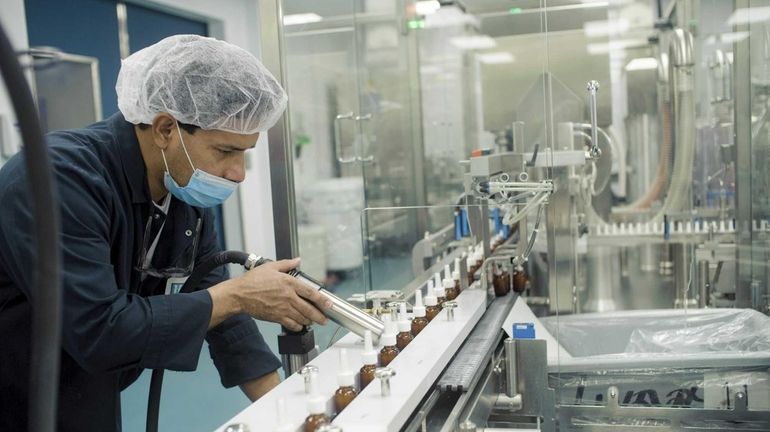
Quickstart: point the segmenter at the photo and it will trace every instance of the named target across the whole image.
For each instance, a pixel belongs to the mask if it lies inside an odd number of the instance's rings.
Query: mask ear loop
[[[182,137],[181,130],[180,130],[178,122],[176,124],[178,133],[183,149],[184,152],[194,172],[196,168],[192,162],[188,152],[187,153],[186,147],[184,141]],[[165,162],[165,157],[164,160]]]

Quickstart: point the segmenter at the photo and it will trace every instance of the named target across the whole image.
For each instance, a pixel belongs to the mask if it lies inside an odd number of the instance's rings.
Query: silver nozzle
[[[381,385],[381,392],[382,396],[390,396],[391,392],[390,381],[389,383],[390,378],[396,375],[396,371],[388,367],[383,367],[375,369],[375,377],[380,379]]]
[[[312,375],[317,374],[319,370],[317,366],[311,365],[307,365],[301,368],[299,372],[303,378],[304,382],[305,393],[309,395],[312,391]]]
[[[458,307],[458,303],[455,301],[446,301],[443,306],[443,307],[447,312],[447,321],[454,321],[454,310]]]

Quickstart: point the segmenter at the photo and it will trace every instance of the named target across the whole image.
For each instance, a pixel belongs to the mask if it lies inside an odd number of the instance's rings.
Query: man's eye
[[[217,150],[221,153],[227,154],[232,152],[232,150],[228,149],[223,149],[221,148]]]

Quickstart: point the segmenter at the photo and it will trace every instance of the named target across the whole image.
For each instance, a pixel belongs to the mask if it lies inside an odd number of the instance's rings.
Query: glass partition
[[[494,217],[508,218],[511,243],[505,254],[530,249],[519,265],[529,281],[522,297],[562,347],[548,363],[552,382],[561,403],[604,404],[601,388],[620,382],[624,405],[713,407],[703,396],[715,371],[692,366],[690,361],[704,354],[711,328],[740,329],[762,320],[745,308],[768,312],[768,150],[769,2],[704,0],[657,2],[645,0],[570,0],[468,1],[456,6],[434,2],[312,1],[284,0],[286,18],[309,13],[311,22],[286,24],[291,115],[303,266],[315,257],[326,263],[318,271],[340,295],[369,304],[368,294],[410,291],[431,265],[499,230]],[[747,347],[736,332],[735,344],[722,345],[712,364],[731,362],[763,345]],[[477,228],[455,234],[457,214],[479,215]],[[534,213],[513,223],[517,214],[538,208],[543,203],[542,226]],[[686,334],[694,344],[672,337],[677,343],[656,344],[656,339]],[[344,267],[331,262],[342,256],[349,259]],[[553,188],[542,196],[543,184]]]

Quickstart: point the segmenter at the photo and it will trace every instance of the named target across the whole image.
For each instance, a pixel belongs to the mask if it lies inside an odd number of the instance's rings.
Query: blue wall
[[[29,43],[31,47],[40,46],[48,46],[57,48],[67,53],[84,55],[98,58],[103,116],[106,117],[117,111],[117,100],[114,88],[120,65],[120,58],[116,2],[108,0],[62,0],[58,1],[42,0],[26,0],[25,4]]]
[[[117,13],[117,2],[113,0],[25,0],[28,34],[30,46],[51,46],[68,53],[96,57],[99,61],[99,69],[103,117],[107,117],[118,111],[115,84],[120,67],[120,55]],[[208,35],[208,27],[207,23],[177,16],[144,7],[127,4],[127,20],[130,52],[135,52],[160,40],[165,37],[176,34],[191,34]]]

